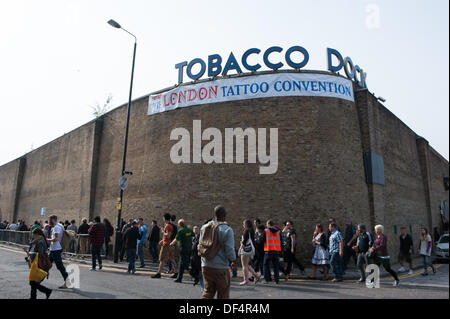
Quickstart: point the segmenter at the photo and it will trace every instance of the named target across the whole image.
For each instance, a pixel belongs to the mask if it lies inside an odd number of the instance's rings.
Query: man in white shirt
[[[61,273],[64,280],[64,284],[58,288],[67,288],[66,281],[68,275],[62,261],[62,251],[61,242],[64,231],[64,226],[57,222],[57,216],[53,215],[49,219],[49,223],[52,227],[51,232],[51,239],[46,240],[50,243],[50,253],[49,258],[52,263],[54,262],[57,268]]]

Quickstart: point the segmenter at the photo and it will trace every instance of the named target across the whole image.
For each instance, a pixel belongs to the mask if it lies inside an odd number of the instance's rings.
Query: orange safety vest
[[[278,232],[275,234],[273,234],[270,230],[266,228],[265,230],[266,238],[264,245],[264,251],[277,251],[281,252],[281,240]]]

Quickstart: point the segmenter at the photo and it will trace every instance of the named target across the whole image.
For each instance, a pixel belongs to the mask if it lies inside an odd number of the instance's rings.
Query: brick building
[[[443,178],[448,176],[448,161],[434,150],[425,139],[416,134],[386,108],[366,89],[359,88],[354,84],[354,102],[330,97],[271,97],[200,105],[147,116],[148,96],[137,99],[132,102],[126,169],[134,173],[129,178],[129,187],[124,191],[123,218],[136,218],[141,216],[149,223],[153,218],[162,222],[162,215],[168,212],[186,220],[189,225],[199,225],[212,215],[213,207],[219,203],[225,206],[229,213],[228,221],[235,230],[237,243],[241,230],[242,220],[248,218],[272,219],[279,224],[289,219],[294,222],[300,246],[296,254],[307,263],[312,255],[311,239],[315,224],[319,222],[325,225],[329,217],[335,217],[341,229],[345,229],[344,218],[351,218],[355,224],[364,222],[372,229],[375,224],[384,224],[391,256],[397,256],[399,227],[406,226],[411,232],[416,243],[421,226],[441,228],[440,208],[446,200],[448,208],[448,192],[444,188]],[[78,223],[84,217],[91,219],[95,216],[107,217],[115,223],[117,213],[118,179],[120,175],[126,113],[125,104],[59,138],[0,167],[0,218],[10,220],[24,219],[29,223],[37,219],[44,219],[40,214],[41,208],[46,206],[47,214],[55,214],[61,219],[75,219]],[[259,164],[173,164],[169,158],[170,150],[175,142],[168,139],[173,128],[182,127],[191,130],[193,119],[200,119],[203,127],[215,127],[222,131],[228,127],[278,128],[278,171],[271,175],[258,175]]]

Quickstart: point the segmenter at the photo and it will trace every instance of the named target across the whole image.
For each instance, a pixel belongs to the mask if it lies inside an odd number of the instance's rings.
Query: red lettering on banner
[[[208,92],[206,88],[203,87],[199,89],[199,98],[200,100],[204,100],[208,95]]]
[[[186,91],[180,91],[178,97],[178,103],[181,103],[183,99],[184,104],[186,101]]]
[[[195,98],[196,100],[197,94],[196,90],[192,89],[189,90],[189,95],[188,100],[189,102],[194,100]],[[192,93],[194,93],[194,95],[192,98]]]
[[[170,100],[168,104],[166,100],[166,99],[168,95],[169,94],[165,94],[164,96],[163,94],[163,103],[164,107],[166,107],[170,106]]]
[[[211,94],[213,93],[215,95],[213,96],[217,98],[217,93],[218,87],[217,85],[213,87],[209,87],[209,98],[211,98]]]
[[[177,101],[178,96],[176,92],[173,92],[171,95],[170,99],[170,103],[173,105],[175,105]]]

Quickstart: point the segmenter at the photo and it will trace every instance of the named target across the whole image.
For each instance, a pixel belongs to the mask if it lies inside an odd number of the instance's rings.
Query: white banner
[[[329,97],[345,99],[353,102],[354,98],[352,82],[350,80],[337,76],[323,74],[303,73],[275,73],[222,79],[177,87],[169,91],[154,95],[149,95],[149,100],[148,115],[164,112],[178,108],[211,103],[258,98],[285,96],[308,96]]]

